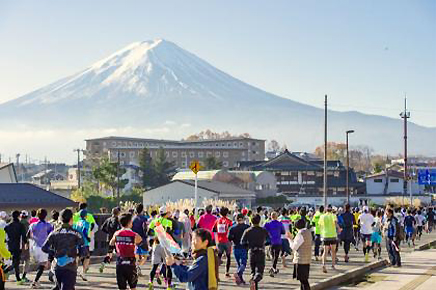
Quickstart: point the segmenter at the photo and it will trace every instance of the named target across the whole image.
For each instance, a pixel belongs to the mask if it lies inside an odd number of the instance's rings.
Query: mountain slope
[[[38,90],[6,103],[0,105],[0,121],[5,122],[10,126],[33,126],[45,128],[88,128],[157,127],[169,120],[181,124],[191,124],[191,132],[207,128],[237,132],[249,132],[256,137],[268,139],[274,138],[286,143],[294,149],[311,151],[317,145],[322,144],[323,110],[279,97],[242,82],[219,70],[173,43],[160,39],[156,40],[134,43],[97,62],[81,72],[53,83]],[[401,141],[402,127],[400,120],[351,112],[341,113],[331,111],[329,121],[330,139],[340,141],[344,138],[344,131],[350,128],[356,129],[356,133],[353,137],[355,144],[368,144],[378,151],[396,153],[401,151]],[[417,153],[436,155],[435,151],[430,144],[436,141],[436,129],[423,127],[411,124],[410,130],[411,140],[411,150]],[[174,137],[183,137],[174,132],[169,132]]]

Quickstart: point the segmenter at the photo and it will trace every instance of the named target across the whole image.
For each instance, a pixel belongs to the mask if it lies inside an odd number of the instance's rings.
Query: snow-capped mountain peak
[[[222,131],[247,132],[260,138],[275,139],[285,142],[295,150],[311,150],[323,142],[323,110],[274,95],[247,84],[227,74],[173,43],[162,39],[135,42],[96,62],[80,72],[55,82],[38,90],[6,103],[0,105],[0,122],[7,127],[17,126],[35,126],[39,128],[65,128],[66,132],[71,128],[79,129],[88,128],[159,128],[169,120],[177,124],[189,124],[194,132],[209,128]],[[378,151],[395,153],[401,151],[402,125],[401,120],[378,116],[365,115],[357,112],[329,112],[329,139],[342,141],[345,130],[352,128],[359,132],[353,139],[355,143],[368,145]],[[410,149],[421,154],[435,154],[433,145],[436,141],[436,129],[419,126],[410,123]],[[172,132],[171,140],[181,132]],[[323,96],[319,97],[322,104]]]

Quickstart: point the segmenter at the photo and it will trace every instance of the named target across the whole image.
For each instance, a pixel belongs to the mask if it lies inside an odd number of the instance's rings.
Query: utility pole
[[[117,203],[119,206],[120,202],[120,198],[119,185],[119,175],[120,159],[120,150],[117,150],[117,163],[116,172],[117,188]]]
[[[323,199],[324,207],[327,208],[327,146],[328,148],[327,143],[327,95],[325,95],[325,109],[324,128],[324,171],[323,190]]]
[[[407,143],[407,119],[410,118],[410,112],[407,111],[407,98],[405,95],[404,104],[404,111],[400,113],[401,118],[405,119],[404,120],[404,173],[403,194],[403,202],[404,204],[404,199],[407,195],[407,190],[408,190],[407,186],[408,182],[408,170]]]
[[[79,149],[74,149],[73,152],[77,152],[77,173],[78,185],[78,189],[80,189],[81,185],[81,178],[80,161],[80,152],[85,152],[83,151],[85,150],[77,148]]]
[[[17,176],[19,176],[21,172],[20,169],[20,162],[19,164],[20,153],[17,153],[16,156],[16,162],[17,172]]]
[[[349,134],[355,133],[354,132],[354,130],[349,130],[347,131],[346,132],[346,196],[347,204],[350,204],[350,200],[349,185]]]

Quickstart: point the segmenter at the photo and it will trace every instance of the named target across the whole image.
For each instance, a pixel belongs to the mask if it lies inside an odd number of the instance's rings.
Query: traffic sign
[[[199,161],[192,161],[189,167],[192,171],[192,173],[193,171],[195,175],[196,174],[200,171],[201,167]]]
[[[436,169],[420,169],[418,172],[418,181],[420,185],[436,185]]]

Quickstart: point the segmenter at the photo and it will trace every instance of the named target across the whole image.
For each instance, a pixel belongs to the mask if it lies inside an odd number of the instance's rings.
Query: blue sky
[[[422,125],[436,127],[436,1],[265,1],[204,1],[44,1],[0,0],[0,103],[15,98],[80,70],[132,42],[160,37],[174,42],[235,77],[275,94],[319,107],[323,105],[323,94],[329,94],[332,110],[354,110],[397,118],[403,106],[403,96],[407,93],[413,121]]]

